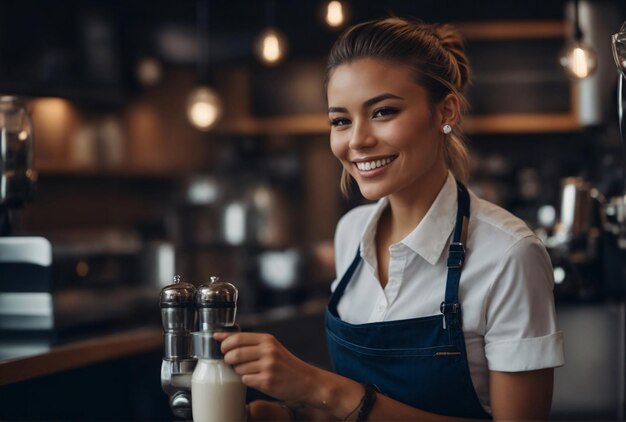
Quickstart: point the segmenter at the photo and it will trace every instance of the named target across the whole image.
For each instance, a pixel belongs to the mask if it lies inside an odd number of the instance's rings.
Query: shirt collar
[[[440,257],[454,228],[457,209],[457,186],[455,178],[449,170],[447,179],[435,200],[422,220],[400,243],[404,245],[422,257],[432,265],[436,264]],[[377,260],[375,237],[379,218],[388,205],[388,198],[384,197],[378,201],[364,228],[361,240],[361,255],[365,262],[375,269]]]
[[[457,184],[455,178],[449,170],[448,176],[442,188],[433,203],[424,217],[415,229],[406,236],[401,242],[434,266],[439,259],[455,226],[457,210]]]

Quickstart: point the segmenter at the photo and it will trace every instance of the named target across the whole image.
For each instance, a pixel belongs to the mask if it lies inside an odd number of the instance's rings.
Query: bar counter
[[[0,360],[0,386],[7,385],[40,377],[72,369],[133,355],[157,350],[163,348],[163,332],[160,326],[151,325],[87,338],[52,347],[42,352]],[[326,303],[325,299],[314,299],[297,306],[290,306],[271,310],[255,314],[245,314],[238,317],[238,322],[243,330],[256,331],[265,331],[271,327],[281,332],[281,326],[292,321],[296,322],[300,320],[321,315]],[[293,330],[288,329],[290,335]]]
[[[49,351],[43,353],[22,357],[13,358],[0,361],[0,386],[31,379],[75,368],[152,350],[162,347],[162,329],[158,327],[145,327],[78,341],[63,345],[51,347]]]

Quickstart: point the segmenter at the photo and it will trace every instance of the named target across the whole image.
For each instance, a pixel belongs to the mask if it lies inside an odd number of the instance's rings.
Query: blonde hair
[[[406,65],[410,68],[416,82],[427,91],[431,110],[450,93],[457,95],[461,102],[461,115],[466,113],[469,105],[464,94],[471,78],[470,64],[465,52],[463,40],[454,27],[448,24],[429,24],[420,21],[394,17],[358,24],[348,29],[340,36],[331,49],[326,70],[326,86],[334,69],[341,65],[360,58],[374,58],[392,61]],[[444,156],[447,165],[457,179],[466,183],[469,177],[469,159],[464,136],[456,124],[451,133],[445,136],[444,149]],[[340,186],[344,196],[348,195],[352,178],[344,168],[341,179]]]

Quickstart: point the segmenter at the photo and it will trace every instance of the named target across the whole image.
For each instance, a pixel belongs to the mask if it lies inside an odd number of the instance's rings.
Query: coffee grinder
[[[14,211],[21,208],[32,198],[37,180],[37,173],[34,168],[34,142],[33,127],[30,117],[22,100],[14,96],[0,96],[0,338],[31,337],[45,336],[54,325],[53,310],[51,265],[52,261],[52,248],[50,242],[42,237],[30,236],[12,236],[13,232],[11,224]]]
[[[0,236],[8,236],[11,232],[11,210],[23,207],[26,201],[32,198],[37,178],[37,174],[34,168],[34,138],[31,120],[23,103],[17,96],[0,96]]]

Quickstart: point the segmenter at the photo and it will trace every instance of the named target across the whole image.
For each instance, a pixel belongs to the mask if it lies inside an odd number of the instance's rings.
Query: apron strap
[[[449,246],[447,264],[448,269],[444,302],[440,305],[442,314],[451,313],[457,313],[460,309],[458,294],[461,272],[465,257],[465,248],[467,240],[468,225],[470,212],[470,201],[469,194],[465,186],[461,182],[457,181],[458,198],[457,199],[457,210],[456,223],[452,241]]]
[[[353,275],[356,269],[361,261],[360,246],[357,249],[356,254],[352,262],[342,277],[340,281],[332,295],[328,306],[330,310],[334,313],[336,313],[336,307]]]

